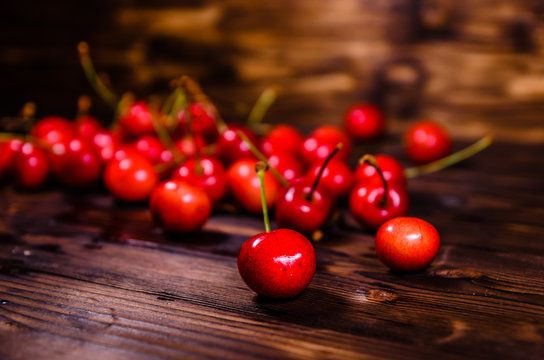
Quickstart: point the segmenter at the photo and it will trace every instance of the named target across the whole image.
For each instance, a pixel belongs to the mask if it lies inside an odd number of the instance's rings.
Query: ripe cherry
[[[68,186],[80,187],[89,186],[96,183],[100,178],[103,164],[99,156],[91,144],[79,138],[74,138],[67,142],[59,142],[51,146],[51,152],[49,156],[52,172],[59,181]]]
[[[297,156],[292,153],[284,152],[276,152],[270,155],[269,155],[267,160],[270,167],[274,167],[283,177],[286,181],[290,183],[295,180],[303,176],[304,171],[304,167],[302,163]]]
[[[124,158],[121,152],[116,152],[116,158],[110,161],[105,168],[104,177],[104,182],[109,191],[116,197],[122,200],[127,201],[134,202],[146,200],[150,195],[153,189],[157,184],[159,180],[158,176],[154,170],[152,165],[146,158],[139,154],[132,152],[126,152]]]
[[[451,138],[448,132],[440,125],[433,121],[426,120],[418,122],[409,128],[404,137],[405,152],[411,160],[418,163],[425,163],[437,160],[447,155],[451,152],[452,144]]]
[[[378,136],[382,135],[385,129],[385,121],[382,112],[372,104],[362,103],[360,104],[356,104],[350,107],[346,112],[344,116],[344,126],[351,137],[357,140],[366,140],[378,137]]]
[[[110,161],[113,157],[115,152],[121,145],[121,135],[116,131],[103,129],[96,132],[90,141],[93,146],[103,162],[106,163]]]
[[[153,124],[153,120],[151,111],[147,103],[143,101],[139,101],[132,104],[125,113],[120,116],[119,122],[124,134],[130,137],[136,137],[148,134],[153,134],[155,131]]]
[[[260,147],[263,153],[268,156],[280,152],[298,155],[300,151],[300,145],[305,140],[298,130],[290,125],[281,124],[274,127],[263,139]]]
[[[227,129],[221,133],[216,144],[217,144],[217,148],[216,152],[226,164],[230,164],[238,160],[247,158],[252,159],[254,163],[256,160],[250,149],[250,147],[247,142],[243,141],[237,133],[239,131],[245,134],[250,139],[253,144],[258,144],[258,138],[250,129],[240,125],[229,124]]]
[[[189,232],[201,229],[208,219],[212,208],[210,199],[203,189],[178,180],[167,180],[156,187],[153,191],[150,200],[150,210],[156,223],[165,230],[173,232]]]
[[[321,176],[320,182],[333,197],[341,197],[348,193],[353,183],[353,175],[351,169],[347,166],[345,162],[336,159],[332,159],[326,166]],[[314,179],[320,172],[322,165],[314,164],[308,171],[306,176]]]
[[[270,231],[265,194],[264,174],[265,163],[259,163],[257,170],[261,185],[262,204],[265,224],[265,231],[250,238],[242,245],[237,262],[239,273],[246,284],[259,295],[275,298],[289,298],[299,295],[310,283],[314,275],[316,267],[316,260],[315,251],[308,239],[298,232],[287,229],[281,229]]]
[[[187,109],[182,109],[178,114],[179,125],[182,130],[182,133],[190,133],[188,127],[190,121],[192,124],[192,134],[196,136],[200,136],[211,141],[216,140],[219,134],[217,128],[213,111],[204,104],[199,102],[190,103],[189,109],[190,119],[187,115]]]
[[[72,123],[64,118],[55,116],[51,116],[43,118],[36,123],[31,130],[31,135],[37,139],[52,145],[58,142],[67,142],[75,136],[75,129]]]
[[[338,160],[346,161],[351,153],[352,147],[350,139],[346,132],[339,128],[331,125],[325,125],[317,128],[307,137],[303,143],[301,152],[303,157],[308,164],[320,163],[332,153],[339,142],[344,145],[337,155]]]
[[[228,168],[227,173],[227,177],[228,189],[234,196],[237,202],[246,210],[253,213],[260,213],[262,210],[260,195],[260,186],[259,177],[255,170],[255,160],[249,159],[243,159],[237,161]],[[280,186],[278,182],[270,172],[264,174],[266,201],[271,208],[275,205],[279,191]]]
[[[13,175],[15,168],[15,160],[17,155],[20,151],[23,144],[23,140],[16,138],[12,138],[5,141],[0,142],[0,172],[2,175],[0,178],[4,178]]]
[[[390,184],[395,183],[402,186],[406,186],[406,179],[403,166],[394,158],[390,156],[382,154],[378,154],[374,156],[378,166],[380,168],[384,178]],[[366,183],[373,182],[380,183],[383,182],[375,167],[368,164],[367,162],[363,161],[356,168],[354,174],[356,184],[357,183]]]
[[[75,124],[75,131],[78,136],[84,139],[92,139],[95,134],[99,131],[103,129],[101,124],[96,118],[89,115],[84,115],[77,118]]]
[[[24,142],[20,150],[15,157],[15,176],[17,185],[24,188],[35,188],[44,184],[48,177],[50,168],[46,152],[31,142]]]
[[[429,223],[421,219],[413,217],[398,217],[390,220],[383,224],[379,229],[376,236],[375,245],[377,255],[382,262],[392,270],[401,271],[415,271],[424,269],[429,265],[438,253],[440,245],[440,239],[439,234],[435,227]]]
[[[197,159],[190,159],[186,161],[175,170],[172,176],[172,180],[178,180],[183,181],[191,185],[196,186],[204,190],[208,195],[214,204],[221,200],[225,194],[227,187],[227,182],[226,171],[220,161],[212,157],[204,157],[199,159],[198,166],[197,165]]]

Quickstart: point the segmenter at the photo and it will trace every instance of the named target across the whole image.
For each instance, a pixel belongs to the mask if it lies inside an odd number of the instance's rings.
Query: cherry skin
[[[403,166],[393,157],[383,154],[378,154],[374,156],[377,162],[377,164],[380,168],[386,181],[392,184],[397,184],[400,186],[406,186],[406,179]],[[366,163],[357,166],[354,173],[356,183],[362,183],[375,182],[381,184],[382,180],[377,171],[374,167]]]
[[[171,160],[171,154],[162,143],[157,136],[153,135],[143,135],[134,141],[132,144],[137,151],[142,155],[147,158],[150,162],[154,164],[158,164],[166,162]],[[166,151],[168,151],[168,155],[164,155]]]
[[[197,173],[196,160],[194,159],[190,159],[186,161],[175,170],[172,176],[172,180],[179,180],[200,188],[206,192],[214,205],[222,199],[226,192],[227,186],[227,181],[226,170],[220,161],[212,157],[204,157],[199,159],[199,162],[201,173]]]
[[[181,138],[175,142],[175,145],[181,154],[186,157],[194,157],[197,151],[202,152],[203,148],[207,145],[206,141],[201,135],[197,135],[191,136],[186,135]]]
[[[153,165],[144,157],[133,152],[126,152],[124,157],[121,156],[122,152],[117,151],[115,158],[108,163],[104,172],[104,182],[109,191],[116,197],[124,201],[135,202],[146,200],[150,195],[155,186],[158,184],[159,178],[153,168]]]
[[[191,103],[189,107],[189,112],[191,117],[190,121],[192,122],[192,131],[193,135],[198,135],[212,141],[216,140],[219,134],[218,134],[214,113],[202,103],[197,102],[195,103]],[[188,119],[186,115],[186,109],[182,109],[178,114],[179,125],[183,133],[188,133]]]
[[[312,199],[307,198],[311,190],[314,181],[307,178],[303,179],[299,179],[292,183],[290,187],[279,196],[276,206],[276,222],[281,227],[292,229],[307,234],[319,229],[326,221],[332,205],[332,197],[321,184],[314,190]]]
[[[298,130],[290,125],[281,124],[274,127],[262,140],[260,148],[263,153],[268,156],[280,152],[285,152],[298,155],[300,150],[300,145],[305,140]]]
[[[119,123],[123,131],[123,133],[130,137],[136,137],[148,134],[153,134],[155,131],[153,124],[152,115],[148,105],[143,101],[139,101],[132,104],[126,112],[119,119]]]
[[[290,298],[298,295],[307,288],[314,275],[316,267],[316,260],[315,251],[309,240],[301,234],[295,231],[287,229],[280,229],[258,234],[250,238],[243,244],[238,257],[238,270],[245,283],[254,291],[260,295],[273,298]]]
[[[404,187],[392,184],[388,184],[387,199],[383,204],[384,190],[383,184],[377,183],[361,183],[354,187],[350,193],[349,206],[351,214],[364,226],[374,229],[376,229],[389,219],[400,216],[404,216],[408,213],[409,201],[408,195]]]
[[[337,127],[330,125],[323,125],[314,130],[305,140],[303,143],[301,152],[303,157],[308,164],[321,163],[331,154],[339,143],[343,143],[343,148],[337,153],[336,158],[343,161],[347,160],[352,150],[351,140],[345,131]]]
[[[49,156],[52,172],[59,181],[66,185],[76,187],[82,187],[89,186],[96,183],[100,178],[102,170],[103,164],[99,156],[96,152],[92,145],[80,138],[75,138],[67,142],[59,142],[53,145]]]
[[[273,167],[284,177],[287,182],[291,182],[303,176],[304,172],[304,168],[303,164],[293,153],[283,152],[276,152],[268,156],[268,164]]]
[[[344,116],[344,125],[350,136],[356,140],[361,141],[375,138],[381,136],[385,129],[385,121],[382,112],[378,108],[370,104],[363,103],[359,104],[356,104],[350,107],[346,112]]]
[[[39,147],[30,142],[24,142],[19,153],[17,153],[15,159],[15,176],[17,185],[23,188],[36,188],[44,184],[48,177],[50,168],[46,152]]]
[[[434,121],[426,120],[418,122],[409,128],[404,137],[405,151],[409,159],[417,163],[425,163],[437,160],[447,155],[451,152],[452,144],[451,138],[448,132],[440,125]]]
[[[13,138],[6,141],[0,142],[0,172],[2,175],[0,178],[4,177],[8,177],[14,174],[15,170],[15,159],[17,155],[20,151],[23,144],[23,142],[21,139]]]
[[[398,217],[390,220],[383,224],[379,229],[376,236],[375,245],[377,256],[382,262],[391,269],[397,271],[414,271],[421,270],[427,267],[437,255],[440,245],[440,237],[436,228],[429,223],[421,219],[413,217]]]
[[[84,139],[92,139],[93,137],[98,131],[103,130],[101,123],[95,118],[89,115],[84,115],[76,118],[75,129],[76,135]]]
[[[237,161],[228,168],[227,173],[227,182],[229,191],[232,193],[236,201],[246,210],[252,213],[262,213],[260,186],[260,181],[255,169],[255,160],[249,159],[243,159]],[[275,205],[279,191],[280,185],[270,172],[266,172],[264,175],[266,201],[271,208]]]
[[[249,158],[256,162],[256,158],[252,153],[248,144],[239,137],[236,132],[240,131],[245,134],[254,145],[258,147],[258,138],[249,128],[242,126],[233,124],[229,124],[227,129],[219,136],[217,143],[217,153],[226,164],[231,164],[238,160]]]
[[[353,183],[353,175],[351,169],[342,161],[333,158],[326,166],[323,172],[320,182],[334,198],[341,197],[348,193]],[[321,169],[322,165],[314,164],[308,171],[306,176],[311,179],[315,179],[318,175]]]
[[[212,206],[209,198],[203,189],[177,180],[167,180],[156,187],[151,194],[150,203],[150,208],[154,221],[165,230],[173,232],[191,232],[201,229],[208,219],[210,215]]]
[[[72,123],[71,123],[65,118],[55,116],[51,116],[40,119],[33,127],[30,134],[35,138],[52,145],[58,142],[63,142],[68,141],[75,136],[75,129]]]
[[[95,133],[90,141],[93,146],[95,150],[99,155],[104,164],[105,163],[109,162],[113,157],[116,150],[120,147],[121,143],[121,136],[118,132],[102,129]]]

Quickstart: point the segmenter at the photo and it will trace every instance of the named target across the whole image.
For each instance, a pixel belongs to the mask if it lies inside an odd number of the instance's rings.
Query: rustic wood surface
[[[316,275],[308,289],[298,298],[280,301],[261,298],[247,288],[237,273],[236,255],[244,240],[263,229],[260,218],[225,211],[215,213],[202,232],[188,235],[166,235],[154,227],[145,205],[119,204],[102,190],[86,193],[51,188],[30,194],[5,186],[0,193],[0,359],[149,359],[153,358],[290,359],[541,359],[544,352],[544,193],[542,183],[544,155],[541,147],[498,143],[477,156],[453,168],[412,180],[408,185],[412,203],[410,215],[422,217],[437,226],[443,243],[436,261],[425,271],[403,274],[389,272],[378,260],[373,249],[373,233],[358,227],[347,217],[326,229],[326,238],[315,244],[318,263]],[[379,150],[395,154],[401,150],[393,137],[375,146]]]

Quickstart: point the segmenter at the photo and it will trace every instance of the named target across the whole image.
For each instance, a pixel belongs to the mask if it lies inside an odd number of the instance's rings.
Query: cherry
[[[197,152],[201,152],[207,144],[205,139],[201,135],[196,135],[192,136],[186,135],[181,138],[175,142],[175,147],[180,151],[181,156],[188,157],[193,157]]]
[[[255,160],[249,159],[241,159],[232,164],[227,171],[227,176],[228,190],[232,193],[239,204],[246,210],[253,213],[260,213],[262,209],[260,197],[260,188],[259,177],[255,170]],[[275,205],[280,186],[277,180],[268,171],[264,175],[266,202],[272,207]]]
[[[109,191],[116,197],[122,200],[133,202],[142,201],[148,198],[152,191],[159,181],[158,175],[154,171],[153,166],[146,158],[139,154],[128,151],[119,151],[115,153],[115,158],[108,163],[105,169],[104,176],[104,182]]]
[[[375,168],[381,180],[381,184],[377,182],[369,182],[359,183],[351,192],[349,202],[350,210],[352,214],[363,226],[367,226],[374,229],[379,227],[386,221],[392,218],[406,215],[408,211],[408,195],[403,185],[387,182],[374,156],[370,155],[366,155],[359,160],[362,164],[364,161]]]
[[[102,162],[92,145],[84,141],[80,138],[75,138],[67,142],[59,142],[51,146],[51,152],[49,157],[52,171],[55,176],[64,184],[69,186],[80,187],[88,186],[97,182],[101,175],[102,169]]]
[[[406,179],[403,166],[393,157],[383,154],[378,154],[374,156],[379,167],[386,181],[390,184],[395,183],[401,186],[406,186]],[[355,170],[354,175],[356,183],[363,183],[374,182],[381,183],[381,178],[376,168],[363,161],[363,162],[358,165]]]
[[[75,136],[75,130],[73,124],[64,118],[55,116],[51,116],[40,119],[34,126],[31,131],[31,135],[35,138],[48,144],[52,145],[58,142],[67,142]]]
[[[277,170],[283,177],[289,183],[301,177],[304,171],[304,167],[300,160],[292,153],[284,152],[276,152],[268,156],[267,160],[269,165]]]
[[[340,197],[348,193],[353,182],[353,175],[351,169],[342,161],[333,158],[326,166],[321,176],[320,182],[333,197]],[[322,165],[314,164],[308,171],[306,177],[315,178],[319,173],[321,171]]]
[[[173,172],[172,179],[175,180],[179,180],[195,186],[199,187],[205,191],[211,199],[212,203],[216,203],[223,198],[227,187],[227,182],[226,171],[220,161],[212,157],[204,157],[199,159],[198,166],[197,165],[197,159],[190,159],[186,161]]]
[[[156,164],[164,163],[169,161],[172,159],[172,155],[155,135],[143,135],[137,139],[132,143],[135,149],[142,155],[148,159],[151,163]]]
[[[17,155],[20,151],[23,144],[23,140],[16,138],[11,138],[6,141],[0,142],[0,172],[2,175],[0,178],[8,176],[13,174],[15,170],[15,159]]]
[[[451,152],[452,144],[451,138],[448,132],[440,125],[434,121],[424,120],[416,123],[409,128],[404,137],[405,152],[411,160],[417,163],[427,163],[441,158],[447,155]]]
[[[75,129],[76,135],[84,139],[92,139],[97,132],[103,129],[101,123],[95,118],[89,115],[83,115],[76,119]]]
[[[208,219],[211,212],[211,202],[208,196],[204,190],[200,188],[178,180],[167,180],[156,187],[151,194],[150,203],[150,210],[154,219],[157,224],[167,231],[178,232],[189,232],[201,229]]]
[[[185,109],[180,110],[178,114],[178,121],[183,133],[189,132],[188,125],[190,121],[192,124],[192,133],[196,136],[200,136],[212,141],[216,140],[219,134],[217,128],[213,111],[204,104],[199,102],[194,102],[189,105],[190,120],[187,114],[187,110]]]
[[[315,251],[309,240],[298,232],[288,229],[281,229],[270,231],[265,194],[264,163],[259,163],[256,167],[261,186],[261,196],[265,227],[265,231],[250,238],[242,245],[237,262],[239,272],[246,285],[260,295],[275,298],[290,298],[298,295],[307,288],[314,275],[316,267],[316,260]]]
[[[142,101],[137,101],[132,104],[124,114],[123,113],[119,119],[119,123],[124,133],[128,136],[133,137],[137,137],[142,135],[151,134],[155,132],[151,110],[146,102]]]
[[[253,144],[258,144],[258,138],[249,128],[239,125],[229,124],[227,129],[221,133],[217,142],[217,153],[225,163],[230,164],[240,159],[249,158],[255,162],[256,160],[250,149],[250,147],[247,142],[243,141],[241,137],[237,133],[238,130],[248,137]]]
[[[113,157],[116,150],[121,144],[121,135],[116,131],[103,129],[96,132],[92,138],[91,142],[93,146],[99,155],[102,161],[105,163],[109,162]]]
[[[31,142],[26,142],[22,144],[21,149],[15,156],[15,176],[17,185],[26,188],[35,188],[44,184],[48,177],[50,168],[46,152]]]
[[[440,237],[436,228],[429,223],[421,219],[413,217],[398,217],[385,222],[379,229],[376,236],[375,245],[377,256],[382,262],[392,270],[401,271],[414,271],[421,270],[428,266],[438,253],[440,245]]]
[[[344,126],[351,137],[357,140],[366,140],[378,137],[378,136],[382,135],[385,129],[385,121],[382,112],[372,104],[362,103],[352,105],[347,111],[344,116]]]
[[[307,163],[312,164],[321,162],[333,152],[338,143],[342,143],[344,146],[337,156],[339,160],[346,161],[348,158],[352,149],[351,141],[348,135],[340,128],[330,125],[323,125],[314,130],[305,140],[303,143],[301,152]]]
[[[305,140],[298,130],[289,125],[281,124],[274,127],[263,139],[260,147],[263,153],[269,156],[278,152],[295,154],[299,154],[300,150],[300,145]]]

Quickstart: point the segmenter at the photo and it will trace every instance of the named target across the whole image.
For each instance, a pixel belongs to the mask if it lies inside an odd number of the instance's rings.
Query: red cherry
[[[26,188],[35,188],[44,184],[47,180],[50,168],[46,152],[34,144],[26,141],[22,146],[20,152],[17,153],[15,159],[15,172],[17,185]]]
[[[321,227],[326,221],[332,205],[332,197],[322,185],[317,187],[313,192],[311,200],[308,197],[314,182],[307,179],[299,179],[292,183],[290,187],[279,196],[276,205],[276,221],[279,226],[299,231],[303,233],[310,233]]]
[[[36,123],[32,129],[31,134],[33,137],[52,145],[58,142],[67,142],[75,136],[75,129],[72,123],[61,117],[51,116],[43,118]]]
[[[267,160],[269,165],[273,167],[289,182],[291,182],[301,177],[304,172],[304,168],[302,163],[293,153],[281,152],[277,152],[270,155]]]
[[[150,200],[150,210],[156,223],[166,230],[174,232],[189,232],[199,230],[209,218],[211,211],[211,202],[207,194],[202,189],[188,184],[182,181],[172,180],[168,180],[157,186],[153,191]]]
[[[15,168],[15,160],[17,155],[20,151],[23,144],[23,141],[20,139],[14,138],[0,143],[0,172],[2,175],[0,178],[13,175]]]
[[[69,186],[82,187],[91,185],[95,183],[99,180],[102,170],[103,165],[99,156],[91,145],[80,138],[75,138],[67,142],[59,142],[53,145],[51,149],[53,151],[49,155],[52,172],[62,183]]]
[[[230,164],[238,160],[246,158],[253,159],[254,164],[257,161],[255,157],[252,153],[248,144],[240,138],[236,132],[240,131],[245,134],[254,145],[258,147],[258,138],[250,129],[239,125],[230,124],[227,129],[220,135],[217,144],[217,153],[225,163]]]
[[[280,152],[285,152],[293,154],[298,154],[300,151],[300,145],[305,140],[297,129],[291,126],[283,124],[281,124],[274,127],[263,139],[261,143],[261,149],[264,154],[268,156]]]
[[[178,149],[181,154],[186,157],[194,157],[197,151],[201,152],[202,149],[207,145],[206,141],[202,136],[198,135],[192,136],[184,136],[175,142],[175,145]]]
[[[153,135],[144,135],[135,140],[132,144],[136,150],[142,155],[148,159],[151,163],[156,164],[162,163],[164,162],[162,158],[163,152],[167,150],[166,148],[158,138],[157,136]],[[171,159],[171,153],[170,156]]]
[[[451,152],[452,143],[450,135],[442,126],[435,122],[428,120],[418,122],[409,128],[404,137],[405,149],[406,153],[411,160],[418,163],[425,163],[437,160],[447,155]]]
[[[351,153],[352,147],[351,141],[348,135],[340,128],[330,125],[325,125],[317,128],[304,140],[301,153],[308,164],[320,163],[331,154],[339,143],[343,143],[343,148],[338,152],[337,159],[344,161],[346,161]]]
[[[394,158],[390,156],[382,154],[378,154],[374,156],[381,170],[386,181],[391,184],[395,183],[401,186],[406,186],[406,179],[403,166]],[[354,174],[356,183],[362,183],[375,182],[381,184],[382,181],[375,167],[372,166],[367,163],[364,163],[357,166]]]
[[[116,150],[121,144],[121,137],[119,133],[103,129],[96,132],[92,138],[91,142],[96,151],[99,155],[102,161],[105,163],[109,162],[113,157]]]
[[[227,187],[227,183],[226,172],[221,162],[214,158],[210,157],[204,157],[199,160],[201,174],[197,173],[196,163],[195,159],[190,159],[185,162],[175,170],[172,176],[172,180],[179,180],[200,188],[204,190],[209,196],[213,203],[216,203],[223,198]]]
[[[144,200],[148,198],[154,188],[158,183],[159,179],[153,168],[153,165],[144,157],[138,154],[128,151],[126,152],[118,151],[115,158],[108,163],[105,169],[104,176],[104,184],[113,195],[121,200],[135,202]]]
[[[440,245],[440,237],[436,228],[429,223],[421,219],[412,217],[398,217],[385,222],[379,229],[376,236],[375,245],[377,255],[384,264],[393,270],[402,271],[412,271],[421,270],[428,266],[438,253]]]
[[[385,121],[382,112],[376,106],[369,104],[355,104],[347,110],[344,116],[344,126],[351,137],[357,140],[366,140],[378,137],[383,134],[385,127]]]
[[[353,175],[350,168],[342,161],[333,158],[326,166],[322,174],[320,182],[333,197],[340,197],[348,193],[353,182]],[[322,165],[314,164],[307,173],[306,177],[313,179],[318,175],[321,169]]]
[[[400,216],[404,216],[408,213],[409,199],[404,187],[394,184],[389,184],[387,188],[387,197],[384,202],[384,188],[383,184],[373,182],[359,184],[351,191],[349,205],[351,213],[363,226],[367,226],[373,229],[376,229],[389,219]]]
[[[139,101],[134,103],[129,107],[128,111],[119,118],[119,123],[124,133],[128,136],[135,137],[148,134],[153,134],[155,131],[153,124],[152,115],[148,105],[143,101]]]
[[[217,128],[213,112],[204,104],[198,102],[196,103],[191,103],[189,109],[191,117],[193,135],[198,135],[203,137],[212,141],[216,140],[219,134]],[[178,120],[183,133],[187,133],[188,120],[186,114],[186,109],[182,109],[178,114]]]
[[[261,233],[250,238],[243,244],[238,257],[238,270],[245,283],[259,295],[275,298],[287,298],[297,296],[308,286],[314,275],[316,267],[316,258],[314,248],[307,238],[297,232],[287,229],[280,229],[272,231]]]
[[[260,186],[259,178],[255,170],[255,165],[256,161],[251,159],[242,159],[232,164],[227,171],[227,176],[228,190],[232,193],[239,204],[246,210],[253,213],[262,213]],[[266,172],[264,176],[266,200],[269,206],[273,207],[276,202],[280,186],[278,182],[270,172]]]
[[[103,129],[101,123],[95,118],[89,115],[84,115],[76,119],[75,127],[76,135],[84,139],[92,139],[95,134],[99,131]]]

